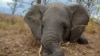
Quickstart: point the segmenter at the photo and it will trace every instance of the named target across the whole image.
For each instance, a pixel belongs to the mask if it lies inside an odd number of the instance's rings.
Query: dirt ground
[[[38,54],[39,46],[36,45],[33,37],[32,36],[31,32],[29,31],[31,30],[27,31],[27,30],[23,32],[20,31],[22,30],[8,30],[0,29],[0,56],[38,56]],[[73,44],[67,43],[61,48],[64,50],[65,56],[100,56],[100,25],[96,25],[95,28],[95,33],[92,33],[84,32],[84,34],[87,38],[89,42],[89,44],[83,45],[77,44]]]

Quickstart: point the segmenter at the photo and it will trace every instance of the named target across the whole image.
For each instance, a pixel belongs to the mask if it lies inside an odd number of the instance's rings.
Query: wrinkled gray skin
[[[83,37],[81,37],[83,31],[89,20],[89,17],[87,12],[84,7],[83,7],[80,5],[67,6],[61,3],[50,3],[52,4],[42,5],[34,5],[29,11],[26,15],[25,17],[25,21],[29,26],[31,29],[34,36],[38,39],[39,39],[43,47],[44,52],[43,50],[42,55],[43,56],[64,56],[64,54],[62,50],[59,45],[61,43],[69,41],[72,43],[73,43],[77,42],[81,44],[81,43],[85,44],[88,43],[86,39]]]

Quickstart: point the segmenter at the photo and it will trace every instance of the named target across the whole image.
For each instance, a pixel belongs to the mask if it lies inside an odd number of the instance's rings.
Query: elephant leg
[[[82,35],[77,41],[78,44],[88,44],[88,40]]]
[[[42,56],[64,56],[64,53],[60,47],[59,43],[52,42],[50,41],[51,42],[47,41],[41,41],[42,46],[44,50],[42,53]]]
[[[79,39],[83,32],[85,28],[85,25],[78,25],[73,27],[72,26],[70,37],[70,42],[73,43],[77,42],[78,38]]]

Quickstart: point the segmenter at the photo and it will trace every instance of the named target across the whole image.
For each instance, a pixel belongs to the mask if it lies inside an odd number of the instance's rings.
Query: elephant
[[[62,3],[49,3],[51,4],[43,5],[39,4],[32,6],[28,12],[26,14],[24,19],[25,21],[29,26],[33,34],[37,40],[39,40],[42,46],[43,51],[41,55],[42,56],[64,56],[64,52],[62,50],[60,46],[61,43],[67,42],[69,41],[71,43],[88,44],[88,40],[82,36],[82,34],[85,28],[88,23],[89,19],[89,15],[87,11],[83,6],[78,4],[74,5],[68,6]]]

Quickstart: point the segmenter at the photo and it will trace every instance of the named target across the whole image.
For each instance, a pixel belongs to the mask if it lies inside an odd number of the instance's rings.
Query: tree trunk
[[[82,0],[77,0],[78,3],[81,4]]]
[[[37,0],[37,2],[36,0],[37,4],[41,4],[41,0]]]
[[[46,5],[46,0],[43,0],[43,4]]]
[[[17,3],[17,1],[15,0],[13,6],[12,11],[12,15],[14,15],[16,11]]]

